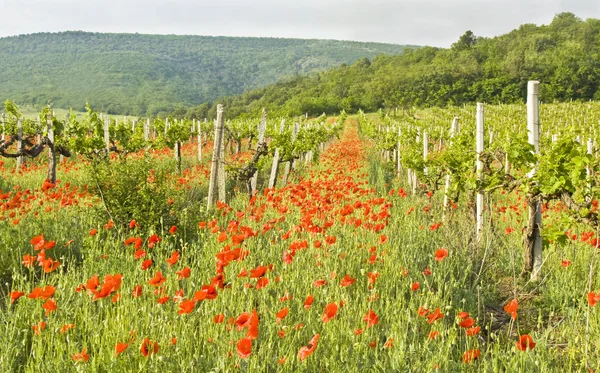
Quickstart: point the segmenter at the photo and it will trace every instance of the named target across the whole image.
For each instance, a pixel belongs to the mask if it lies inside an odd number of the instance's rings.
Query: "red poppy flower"
[[[473,318],[469,317],[459,322],[459,326],[466,329],[470,328],[475,324],[475,320]]]
[[[148,357],[148,356],[153,354],[157,354],[159,350],[159,344],[156,342],[152,341],[148,338],[144,338],[141,345],[140,350],[140,352],[143,356]]]
[[[433,340],[439,336],[440,334],[440,332],[438,331],[431,331],[430,333],[429,331],[428,338],[432,340]]]
[[[185,268],[181,270],[176,272],[178,275],[179,276],[178,279],[180,281],[186,278],[189,278],[191,273],[191,269],[190,268],[186,266]]]
[[[335,303],[329,303],[325,308],[324,313],[322,317],[322,322],[328,322],[332,320],[335,316],[337,314],[338,308],[337,304]]]
[[[303,362],[304,360],[314,352],[317,346],[319,338],[320,338],[320,334],[316,334],[309,342],[307,346],[302,346],[298,353],[298,355],[299,359]]]
[[[265,266],[259,266],[251,270],[250,271],[250,278],[259,278],[263,276],[264,276],[268,268]]]
[[[137,285],[133,287],[135,288],[134,289],[132,293],[132,294],[134,298],[140,297],[142,295],[143,289],[141,285]]]
[[[466,335],[469,336],[474,336],[480,333],[481,327],[479,326],[475,326],[477,327],[470,328],[466,330]]]
[[[282,319],[286,317],[288,314],[289,310],[290,309],[286,307],[286,308],[281,309],[276,315],[276,319],[278,324],[281,323]]]
[[[77,362],[86,362],[88,361],[90,356],[87,353],[87,349],[85,348],[83,348],[81,352],[82,353],[77,353],[73,355],[72,354],[72,359]]]
[[[213,323],[221,323],[223,322],[225,317],[222,313],[215,316],[213,321],[215,322]]]
[[[176,233],[177,229],[178,228],[174,225],[169,229],[169,233],[172,235],[174,235]]]
[[[420,286],[419,282],[413,282],[411,286],[411,290],[414,291],[418,290],[420,287]]]
[[[249,357],[251,353],[252,341],[250,338],[243,338],[237,342],[237,353],[240,358],[244,359]]]
[[[42,307],[46,310],[46,316],[48,316],[51,312],[56,311],[57,307],[56,301],[52,298],[50,299],[49,299],[44,303]]]
[[[179,257],[180,256],[178,251],[174,251],[171,256],[170,258],[166,259],[166,263],[167,262],[169,267],[173,265],[178,261]]]
[[[190,313],[194,310],[195,302],[196,301],[190,300],[183,300],[179,305],[179,309],[178,314],[186,314]]]
[[[97,229],[91,229],[89,235],[90,236],[95,236],[97,233]]]
[[[347,274],[341,281],[340,286],[345,287],[352,285],[356,280],[356,279],[349,277],[351,276]]]
[[[304,307],[305,309],[309,309],[311,306],[314,300],[314,297],[312,295],[308,295],[304,303]]]
[[[154,286],[159,286],[163,284],[167,280],[166,277],[163,276],[161,271],[157,271],[154,277],[148,281],[148,284]]]
[[[567,259],[563,259],[561,263],[562,267],[566,268],[567,267],[568,267],[573,263],[569,260]]]
[[[443,318],[443,314],[440,312],[440,308],[436,308],[436,310],[427,316],[428,320],[428,324],[431,324],[437,320]]]
[[[448,258],[448,250],[444,248],[439,248],[441,249],[436,250],[435,255],[435,260],[440,262],[444,260],[447,256]]]
[[[524,335],[521,335],[518,342],[516,342],[516,347],[521,351],[526,351],[527,349],[531,349],[530,350],[534,348],[536,344],[533,340],[531,336],[527,334],[522,334]]]
[[[327,281],[322,279],[320,279],[313,282],[313,286],[316,288],[318,288],[326,285],[327,283]]]
[[[151,266],[153,262],[152,259],[147,259],[143,261],[141,267],[142,270],[146,270]]]
[[[467,364],[474,360],[475,360],[479,359],[480,355],[480,350],[478,349],[473,349],[469,350],[464,353],[462,358],[463,362]]]
[[[369,310],[365,316],[363,317],[363,321],[367,322],[367,328],[378,324],[379,320],[378,316],[375,314],[373,310]]]
[[[25,293],[17,290],[13,290],[10,294],[11,299],[11,303],[14,303],[16,300],[25,295]]]
[[[115,347],[115,356],[117,356],[126,350],[129,345],[129,343],[126,343],[118,342],[116,346]]]
[[[514,321],[517,317],[518,303],[516,299],[512,299],[508,304],[504,306],[504,310],[511,315],[511,316]]]

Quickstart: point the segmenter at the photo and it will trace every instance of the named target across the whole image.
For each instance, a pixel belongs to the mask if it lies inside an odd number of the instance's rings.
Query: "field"
[[[483,171],[475,171],[475,107],[332,118],[303,123],[296,139],[288,125],[278,138],[279,120],[266,123],[271,152],[258,162],[258,190],[250,199],[243,181],[227,180],[227,202],[205,208],[213,141],[206,137],[202,157],[198,160],[196,139],[158,122],[156,148],[141,147],[99,159],[75,155],[58,165],[55,184],[46,180],[46,159],[36,158],[15,173],[15,161],[7,158],[0,169],[0,254],[1,297],[0,370],[32,372],[77,371],[273,371],[526,372],[595,371],[600,368],[600,331],[598,310],[597,247],[594,207],[572,213],[561,199],[549,199],[552,193],[570,193],[571,187],[591,197],[582,202],[574,192],[570,196],[579,205],[596,206],[596,157],[587,153],[586,138],[595,136],[597,104],[542,105],[543,149],[536,159],[517,130],[526,124],[525,106],[489,106],[487,127],[493,134]],[[543,267],[536,279],[525,269],[523,236],[528,233],[528,208],[535,195],[543,200]],[[232,151],[236,141],[242,150],[253,146],[242,122],[229,124],[228,175],[236,173],[236,164],[247,164],[254,151]],[[265,188],[275,146],[296,158],[296,165],[284,187],[281,174],[276,188]],[[473,206],[476,193],[485,194],[485,221],[477,239]],[[569,179],[551,191],[542,180],[532,188],[528,174],[530,164],[537,164],[537,179]],[[97,143],[76,141],[75,131],[63,142],[90,154]],[[447,132],[455,114],[460,116],[462,131],[451,139]],[[115,144],[135,144],[135,138],[124,137],[114,124]],[[181,166],[172,156],[173,145],[181,143]],[[451,171],[453,188],[444,193],[444,177]],[[428,132],[429,155],[422,156],[424,132]],[[418,182],[407,183],[407,170],[412,169]],[[559,159],[569,144],[571,158]],[[305,161],[307,152],[314,152],[314,162]],[[92,112],[85,127],[97,122]],[[507,157],[514,171],[503,169]],[[444,207],[444,195],[451,197]]]

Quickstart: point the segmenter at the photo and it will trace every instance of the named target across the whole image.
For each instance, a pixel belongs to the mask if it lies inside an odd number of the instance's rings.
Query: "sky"
[[[476,36],[490,37],[507,33],[524,23],[549,24],[556,13],[572,12],[582,19],[600,18],[600,0],[299,0],[167,0],[0,0],[0,37],[41,32],[53,32],[73,30],[154,34],[177,34],[308,38],[365,41],[448,47],[467,30],[472,30]]]

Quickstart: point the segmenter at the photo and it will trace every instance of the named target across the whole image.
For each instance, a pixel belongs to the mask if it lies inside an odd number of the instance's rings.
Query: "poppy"
[[[356,280],[356,279],[349,277],[351,276],[347,274],[341,281],[340,286],[345,287],[352,285]]]
[[[185,268],[181,270],[176,272],[179,277],[178,278],[179,281],[184,280],[182,279],[189,278],[190,276],[191,270],[189,267],[185,267]]]
[[[363,333],[363,329],[361,328],[354,330],[354,335],[361,335]]]
[[[143,261],[141,267],[142,270],[146,270],[151,266],[153,262],[152,259],[147,259]]]
[[[259,278],[265,275],[266,271],[267,271],[267,267],[263,266],[259,266],[254,269],[250,270],[250,278]]]
[[[428,324],[431,324],[437,320],[443,318],[443,314],[440,312],[440,308],[438,307],[436,310],[427,316],[428,320]]]
[[[307,346],[304,346],[299,350],[298,355],[299,358],[302,362],[315,351],[318,341],[320,337],[320,334],[316,334],[309,342]]]
[[[411,289],[413,292],[418,290],[420,287],[420,286],[419,282],[413,282],[411,286]]]
[[[140,349],[140,353],[144,356],[147,357],[150,355],[158,353],[159,349],[159,344],[156,342],[152,341],[148,338],[144,338],[141,345]]]
[[[129,345],[129,343],[126,343],[118,342],[116,346],[115,347],[115,356],[117,356],[126,350]]]
[[[148,245],[149,248],[152,248],[158,243],[162,240],[157,234],[153,234],[153,235],[149,237],[148,242],[149,242]]]
[[[367,327],[370,327],[378,324],[379,320],[379,317],[375,314],[373,310],[369,310],[365,316],[363,317],[363,321],[367,322]]]
[[[435,260],[440,262],[444,260],[447,256],[448,258],[448,250],[444,248],[439,248],[441,249],[436,250],[435,255]]]
[[[439,336],[440,334],[440,332],[438,331],[431,331],[430,333],[429,331],[428,338],[432,340],[433,340]]]
[[[238,341],[237,346],[237,353],[240,358],[244,359],[250,356],[251,353],[252,341],[250,338],[243,338]]]
[[[142,294],[142,290],[143,290],[141,285],[136,285],[133,290],[132,294],[134,298],[140,297]]]
[[[82,353],[77,353],[73,355],[72,354],[72,359],[77,362],[87,362],[89,359],[89,354],[87,354],[87,348],[83,348],[81,352]]]
[[[95,236],[97,233],[97,229],[91,229],[89,233],[89,236]]]
[[[386,342],[385,341],[384,348],[390,349],[389,348],[393,347],[393,338],[390,337]]]
[[[305,309],[309,309],[311,306],[314,300],[314,297],[312,295],[308,295],[304,303],[304,307]]]
[[[16,300],[25,295],[25,293],[23,292],[17,291],[19,290],[15,290],[10,293],[11,301],[11,303],[14,303]]]
[[[73,329],[75,328],[75,324],[65,324],[61,327],[60,332],[62,334],[63,334],[67,332],[68,330]]]
[[[286,317],[288,314],[289,310],[290,309],[286,307],[286,308],[281,309],[276,315],[277,322],[278,324],[281,323],[282,319]]]
[[[131,220],[129,224],[129,228],[132,229],[134,229],[137,225],[137,224],[136,220]]]
[[[159,286],[166,282],[166,277],[163,276],[161,271],[157,271],[154,277],[148,281],[148,284],[154,286]]]
[[[464,353],[462,358],[463,362],[467,364],[474,360],[475,360],[479,359],[480,355],[480,350],[478,349],[473,349],[469,350]]]
[[[470,328],[475,324],[475,320],[473,318],[469,317],[459,322],[459,326],[466,329]]]
[[[169,233],[172,235],[174,235],[176,233],[177,229],[178,228],[174,225],[169,229]]]
[[[508,304],[504,306],[504,310],[511,315],[512,319],[515,320],[516,320],[517,317],[518,303],[516,299],[512,299]]]
[[[327,281],[322,279],[320,279],[313,282],[313,286],[316,288],[318,288],[326,285],[327,283]]]
[[[466,330],[466,335],[469,336],[474,336],[480,333],[481,327],[479,326],[475,326],[477,327],[473,327]]]
[[[178,314],[187,314],[192,312],[194,308],[195,304],[195,301],[191,300],[183,300],[179,305],[180,310],[179,308]]]
[[[56,311],[57,307],[56,301],[52,298],[50,299],[49,299],[44,303],[42,307],[46,310],[46,316],[48,316],[51,312]]]
[[[262,277],[257,280],[257,283],[255,288],[258,289],[264,288],[269,282],[269,279],[265,277]]]
[[[173,265],[178,261],[179,257],[179,253],[178,251],[174,251],[171,256],[171,257],[166,260],[166,263],[167,261],[169,267]]]
[[[573,263],[569,260],[565,259],[561,262],[562,267],[566,268],[568,267]]]
[[[533,340],[531,336],[527,334],[522,334],[524,335],[521,335],[518,342],[516,342],[516,347],[521,351],[526,351],[527,349],[531,349],[530,350],[534,348],[536,344]]]
[[[35,335],[40,335],[41,331],[43,331],[44,330],[46,326],[46,322],[42,321],[35,325],[33,325],[31,327],[33,331],[34,329]]]
[[[225,317],[223,313],[219,314],[215,316],[213,321],[215,322],[213,323],[223,323]]]
[[[465,319],[469,317],[470,316],[468,312],[463,311],[459,313],[458,316],[461,319]]]
[[[338,310],[338,307],[336,303],[329,303],[325,308],[324,313],[322,317],[322,322],[328,322],[332,320],[336,315]]]

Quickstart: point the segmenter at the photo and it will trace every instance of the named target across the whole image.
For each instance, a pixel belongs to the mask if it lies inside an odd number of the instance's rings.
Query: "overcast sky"
[[[278,0],[110,0],[0,0],[0,37],[28,33],[73,30],[136,33],[287,37],[368,41],[448,47],[469,29],[479,36],[493,36],[506,33],[524,23],[548,24],[556,13],[569,11],[581,18],[600,18],[600,0]]]

